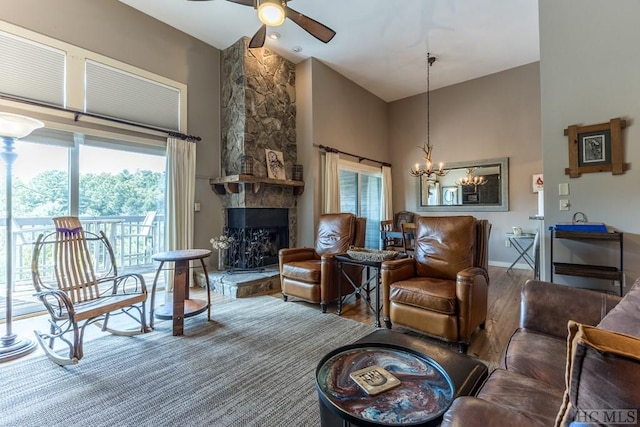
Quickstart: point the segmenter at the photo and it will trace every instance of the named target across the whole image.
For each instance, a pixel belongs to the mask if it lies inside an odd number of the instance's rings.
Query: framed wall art
[[[442,204],[447,206],[459,204],[458,199],[458,186],[446,186],[442,188]]]
[[[286,180],[284,164],[283,155],[282,151],[277,151],[265,148],[265,153],[266,163],[268,178],[282,180]]]
[[[583,173],[604,172],[608,171],[615,175],[622,174],[630,168],[630,164],[623,162],[622,131],[626,126],[626,121],[619,118],[615,118],[606,123],[584,126],[573,125],[564,130],[564,135],[568,136],[569,154],[569,166],[564,172],[572,178],[578,177]]]

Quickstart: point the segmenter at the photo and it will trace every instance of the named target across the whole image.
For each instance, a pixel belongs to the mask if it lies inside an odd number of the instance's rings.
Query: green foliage
[[[125,170],[117,174],[101,173],[96,174],[90,173],[81,175],[79,183],[80,189],[79,212],[80,216],[105,216],[140,215],[153,210],[162,211],[164,207],[164,173],[143,170],[132,173]],[[69,178],[67,173],[59,170],[48,170],[40,173],[28,182],[24,183],[18,178],[14,180],[13,202],[14,216],[38,216],[49,217],[69,214],[69,199],[68,194]]]

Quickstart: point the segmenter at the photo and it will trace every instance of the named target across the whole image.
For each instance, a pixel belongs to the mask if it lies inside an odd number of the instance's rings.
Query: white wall
[[[584,212],[590,221],[603,222],[625,233],[624,244],[624,259],[627,285],[640,276],[640,223],[636,217],[640,206],[640,123],[636,120],[640,115],[640,58],[638,54],[640,3],[636,0],[603,1],[599,0],[541,0],[539,5],[541,60],[540,64],[544,176],[545,180],[545,226],[571,220],[576,211]],[[587,125],[607,122],[616,117],[627,119],[627,127],[623,132],[624,159],[631,164],[631,169],[624,174],[615,176],[608,172],[590,173],[571,179],[563,171],[568,165],[568,142],[562,131],[570,125]],[[572,254],[565,252],[557,255],[568,256],[570,261],[606,265],[617,262],[616,247],[601,253],[590,246],[571,246]],[[558,183],[570,183],[571,211],[559,211]],[[568,277],[555,276],[553,280],[590,286],[600,282]],[[547,254],[545,274],[549,275],[548,256],[549,235],[547,232]]]
[[[297,123],[297,139],[299,160],[305,165],[305,193],[299,201],[298,246],[314,246],[316,224],[322,208],[321,191],[322,186],[321,159],[323,152],[312,145],[315,144],[328,146],[339,150],[377,160],[388,161],[388,123],[387,112],[388,104],[316,59],[312,57],[297,66],[296,89],[298,114]],[[344,158],[353,161],[353,156]]]

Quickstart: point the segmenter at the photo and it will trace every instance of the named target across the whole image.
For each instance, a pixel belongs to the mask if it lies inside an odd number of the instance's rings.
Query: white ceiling
[[[426,51],[439,58],[430,71],[430,89],[435,89],[534,62],[539,60],[538,0],[290,0],[288,6],[332,28],[338,34],[327,44],[320,42],[288,19],[282,26],[269,28],[268,34],[275,30],[282,35],[279,40],[268,39],[264,46],[295,63],[314,57],[387,102],[426,92]],[[119,0],[124,3],[222,50],[244,36],[252,37],[261,25],[255,9],[223,0],[199,1],[175,0]],[[293,52],[294,47],[303,48],[300,53]]]

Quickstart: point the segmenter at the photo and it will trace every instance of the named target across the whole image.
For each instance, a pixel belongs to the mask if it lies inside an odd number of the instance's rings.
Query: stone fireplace
[[[292,181],[292,171],[297,159],[296,137],[295,64],[265,49],[248,49],[249,38],[244,37],[223,51],[221,58],[221,141],[222,177],[211,180],[215,192],[222,195],[225,212],[225,231],[236,238],[237,244],[229,252],[227,262],[232,268],[247,269],[278,263],[277,250],[284,247],[294,247],[296,242],[296,197],[301,191],[293,185],[286,185]],[[265,149],[282,152],[285,167],[286,181],[276,181],[268,179],[265,156]],[[251,158],[253,175],[242,175],[241,162]],[[264,253],[255,255],[257,247]],[[264,257],[260,263],[256,257]]]

